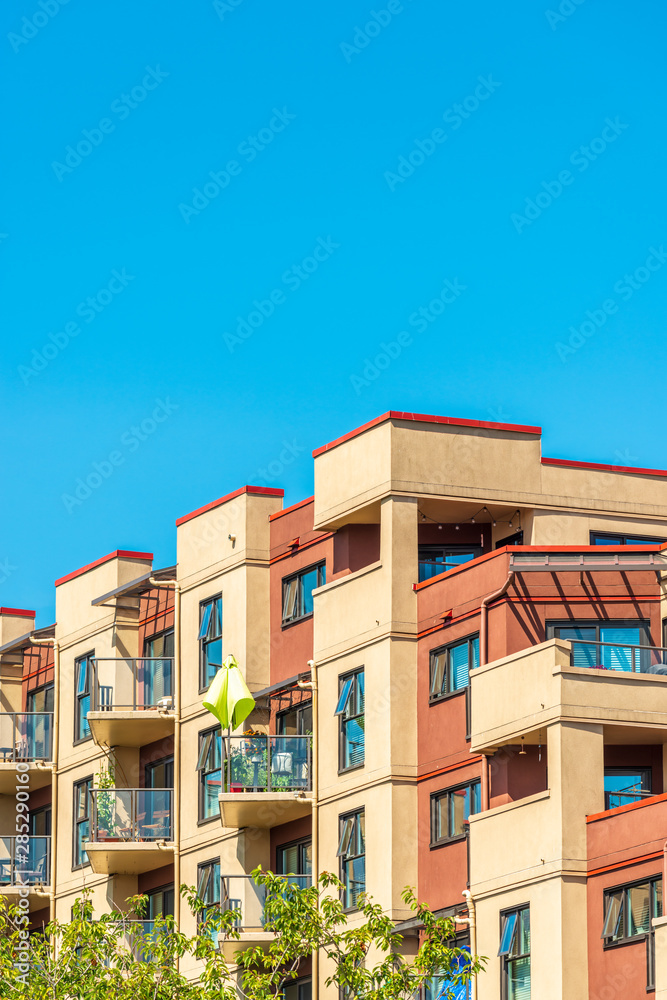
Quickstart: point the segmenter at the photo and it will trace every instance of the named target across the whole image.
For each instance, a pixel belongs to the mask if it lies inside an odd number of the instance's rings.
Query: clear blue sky
[[[3,471],[0,605],[37,608],[40,626],[53,619],[53,579],[119,547],[155,551],[157,566],[174,562],[175,518],[249,481],[285,486],[287,504],[312,492],[312,449],[389,409],[543,425],[545,455],[667,468],[661,388],[665,369],[666,227],[664,2],[647,0],[631,9],[621,0],[562,2],[490,2],[311,0],[192,0],[188,3],[6,0],[2,8],[5,164],[0,232],[3,325],[2,404]],[[95,473],[96,464],[109,474],[77,504],[76,484]]]

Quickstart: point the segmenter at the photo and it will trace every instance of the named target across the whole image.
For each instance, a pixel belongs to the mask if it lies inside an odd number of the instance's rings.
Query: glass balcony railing
[[[596,642],[586,640],[568,639],[572,646],[571,665],[577,667],[605,670],[652,674],[667,675],[667,648],[620,643]]]
[[[49,885],[50,879],[51,836],[29,836],[25,844],[17,836],[0,837],[0,890],[9,886],[34,885]]]
[[[222,792],[264,792],[307,791],[312,788],[312,736],[261,736],[223,737]]]
[[[173,685],[173,658],[94,658],[93,663],[92,692],[92,711],[170,709],[174,708]]]
[[[243,931],[263,929],[266,921],[265,914],[266,892],[265,886],[256,884],[251,875],[240,875],[236,876],[222,875],[221,880],[221,910],[226,911],[234,911],[237,915],[235,922],[238,929]],[[311,885],[311,875],[290,875],[285,876],[287,882],[303,889]]]
[[[169,841],[173,839],[172,829],[173,789],[123,789],[111,788],[107,789],[95,789],[91,791],[92,802],[91,843]]]
[[[9,762],[50,761],[52,756],[53,713],[0,713],[0,762]]]

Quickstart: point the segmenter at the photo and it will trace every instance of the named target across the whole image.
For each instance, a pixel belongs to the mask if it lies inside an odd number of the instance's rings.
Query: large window
[[[622,886],[605,892],[604,897],[604,917],[602,935],[606,947],[646,936],[651,932],[651,920],[662,915],[662,877],[658,877]]]
[[[144,657],[143,672],[145,689],[144,696],[144,705],[156,705],[159,700],[173,695],[172,666],[174,655],[174,630],[170,629],[144,641]]]
[[[282,624],[284,625],[313,614],[313,590],[325,584],[326,580],[326,566],[323,562],[282,580]]]
[[[91,698],[94,652],[91,652],[75,660],[75,743],[92,737],[87,719],[87,715],[91,708]]]
[[[343,884],[342,898],[344,909],[349,910],[357,908],[358,899],[366,891],[365,836],[365,814],[363,809],[343,815],[339,817],[340,839],[337,854],[340,860],[340,877]]]
[[[472,545],[468,546],[454,545],[445,546],[423,545],[418,547],[419,577],[419,582],[422,582],[474,559],[482,554],[481,546]]]
[[[462,640],[439,648],[431,652],[430,659],[430,700],[434,701],[453,693],[464,689],[468,686],[470,670],[479,666],[479,636],[472,636]]]
[[[339,697],[335,712],[340,721],[339,740],[339,771],[363,766],[365,758],[365,722],[364,713],[365,699],[364,695],[365,689],[364,670],[362,668],[350,673],[339,676]]]
[[[651,795],[652,785],[652,769],[648,767],[618,767],[605,767],[604,774],[605,809],[612,809],[638,801]]]
[[[200,603],[200,624],[198,637],[200,645],[200,691],[206,691],[222,663],[222,597],[218,595]]]
[[[652,545],[661,544],[667,541],[667,538],[661,538],[621,534],[594,532],[590,532],[590,545],[607,545],[611,546],[632,545]]]
[[[503,912],[501,918],[500,948],[497,955],[502,958],[501,972],[502,978],[502,1000],[529,1000],[531,993],[530,945],[530,908],[528,906]]]
[[[198,915],[197,919],[198,927],[204,923],[209,914],[219,908],[221,896],[221,886],[220,863],[219,858],[198,864],[197,875],[197,895],[205,907]],[[218,931],[210,930],[211,937],[217,939]]]
[[[276,734],[282,736],[297,736],[313,734],[312,700],[305,701],[288,709],[277,713],[276,722]]]
[[[49,713],[54,711],[54,685],[50,684],[29,692],[27,696],[26,711],[29,713]]]
[[[306,839],[277,848],[277,874],[284,875],[310,875],[312,871],[312,843],[310,839]]]
[[[199,773],[199,822],[219,816],[219,805],[218,796],[222,789],[222,736],[220,727],[199,733],[199,755],[197,765]]]
[[[639,672],[650,665],[640,649],[631,647],[647,646],[650,638],[648,623],[641,621],[610,621],[603,623],[592,621],[580,621],[564,623],[547,623],[547,638],[561,638],[572,642],[572,666],[585,668],[598,667],[605,669]]]
[[[431,796],[431,846],[436,846],[461,837],[465,835],[465,824],[471,815],[481,811],[481,786],[478,780],[436,793]]]
[[[73,831],[74,835],[73,852],[73,868],[79,868],[89,864],[88,857],[83,847],[90,837],[91,792],[93,781],[92,776],[75,783],[73,787],[74,803],[74,820]]]
[[[471,992],[471,982],[461,984],[458,978],[460,974],[468,969],[470,964],[469,956],[459,955],[452,961],[449,970],[441,969],[438,973],[424,981],[419,1000],[449,1000],[450,997],[454,997],[458,1000],[470,1000]],[[456,937],[455,946],[470,953],[469,936]]]

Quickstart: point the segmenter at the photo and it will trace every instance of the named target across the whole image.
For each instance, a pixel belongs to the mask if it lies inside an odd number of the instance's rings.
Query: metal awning
[[[14,650],[24,648],[30,645],[33,639],[54,638],[56,625],[54,624],[27,633],[7,643],[0,647],[0,656]]]
[[[519,573],[532,572],[599,572],[620,571],[624,572],[641,571],[667,572],[667,560],[662,552],[600,553],[596,552],[566,553],[540,552],[529,552],[510,553],[509,570]]]
[[[91,601],[91,606],[103,606],[109,601],[121,596],[138,597],[147,590],[152,589],[152,585],[149,583],[150,579],[163,580],[173,580],[176,574],[177,566],[174,566],[159,570],[150,571],[135,579]]]
[[[290,688],[296,686],[298,681],[304,678],[310,678],[310,671],[305,671],[257,691],[251,692],[256,700],[260,698],[269,697],[273,694],[281,690]]]

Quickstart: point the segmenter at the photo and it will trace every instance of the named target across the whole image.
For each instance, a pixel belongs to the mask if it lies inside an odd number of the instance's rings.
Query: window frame
[[[312,836],[309,836],[296,839],[288,842],[282,843],[276,846],[276,874],[284,876],[288,875],[303,876],[310,874],[312,877]],[[300,871],[296,872],[282,871],[279,869],[284,868],[281,852],[295,848],[299,849],[299,863],[298,867],[303,867],[302,862],[303,855],[307,847],[311,847],[311,872]]]
[[[603,779],[608,777],[618,777],[626,775],[630,778],[634,773],[640,776],[641,787],[640,791],[645,791],[652,795],[653,779],[653,767],[650,765],[643,765],[635,767],[609,766],[604,766]],[[623,794],[622,791],[611,792],[604,789],[605,801],[605,810],[618,807],[609,807],[609,796],[616,794]]]
[[[589,544],[603,547],[615,545],[620,546],[647,545],[645,546],[660,545],[667,542],[667,537],[659,538],[650,536],[634,535],[623,533],[608,532],[601,530],[591,530],[589,536]],[[606,538],[614,540],[607,543],[595,541],[596,538]]]
[[[217,812],[210,816],[204,816],[203,812],[205,801],[205,774],[213,774],[216,770],[220,770],[220,790],[222,792],[224,755],[222,727],[218,725],[198,732],[198,754],[196,771],[199,775],[198,786],[198,826],[211,822],[220,817],[219,805]],[[210,746],[207,751],[207,756],[211,753],[216,735],[220,737],[220,766],[207,771],[204,765],[200,766],[205,742],[208,737],[212,738]]]
[[[501,910],[499,914],[499,947],[497,956],[501,959],[500,965],[501,973],[501,1000],[509,1000],[509,963],[528,958],[531,975],[531,993],[532,991],[532,929],[529,922],[529,932],[531,936],[529,943],[529,952],[523,953],[511,954],[511,949],[514,938],[519,932],[521,916],[522,912],[527,911],[530,919],[530,903],[525,903]],[[516,915],[515,926],[509,944],[509,949],[501,953],[505,927],[505,920],[513,915]]]
[[[75,691],[74,704],[74,729],[73,746],[92,740],[92,733],[87,721],[87,713],[92,710],[93,701],[94,671],[93,662],[95,658],[95,651],[93,650],[74,658],[74,687]],[[79,694],[79,665],[85,661],[88,663],[87,678],[88,689]],[[81,724],[81,703],[87,696],[89,700],[89,706],[84,722],[88,729],[87,734],[79,735],[83,728]]]
[[[223,610],[222,591],[199,602],[199,618],[198,633],[199,655],[199,694],[206,693],[216,674],[209,679],[207,677],[207,671],[208,665],[206,657],[208,646],[217,641],[222,642],[224,632],[223,619]],[[201,636],[202,628],[207,607],[212,606],[216,601],[220,601],[220,631],[219,635],[208,637],[208,628],[206,636]]]
[[[480,809],[470,812],[469,816],[481,811],[481,779],[475,777],[465,782],[431,793],[430,798],[430,848],[435,849],[453,843],[459,842],[466,839],[466,832],[459,833],[438,838],[436,834],[437,826],[437,811],[440,800],[446,797],[448,798],[447,811],[447,828],[450,829],[452,825],[452,796],[457,792],[468,789],[471,796],[471,807],[474,803],[474,789],[478,789]],[[465,817],[464,823],[468,821]]]
[[[81,842],[78,831],[80,826],[85,822],[92,823],[92,793],[94,776],[91,775],[73,782],[73,823],[72,832],[73,836],[72,841],[72,871],[80,870],[91,865],[90,861],[85,851],[81,846]],[[86,793],[87,815],[81,819],[77,819],[77,796],[82,786],[87,786]],[[86,857],[85,861],[77,862],[77,856],[79,851]],[[89,826],[89,835],[91,831]]]
[[[173,792],[174,784],[174,754],[171,753],[146,764],[144,768],[144,788],[148,790],[153,789],[171,789]],[[151,783],[153,781],[152,774],[160,766],[164,767],[167,773],[170,764],[171,766],[171,785],[168,784],[156,786],[149,782],[149,774]]]
[[[313,571],[317,571],[317,582],[313,590],[317,589],[326,584],[326,560],[321,560],[282,578],[281,585],[281,628],[286,628],[313,617],[313,611],[306,612],[302,610],[305,606],[301,582],[305,576]],[[289,618],[284,618],[285,606],[285,597],[286,587],[296,580],[297,588],[296,593],[297,613]]]
[[[457,543],[447,544],[443,543],[439,544],[433,544],[426,543],[418,545],[418,582],[424,582],[431,579],[436,576],[450,571],[475,560],[484,554],[484,546],[480,544],[465,544]],[[443,559],[447,559],[448,551],[450,555],[462,554],[467,552],[474,553],[472,559],[468,560],[464,563],[456,563],[448,567],[443,566],[439,573],[434,573],[430,576],[421,577],[421,567],[422,563],[433,563],[437,565],[436,561],[423,558],[423,554],[430,552],[443,552]]]
[[[653,911],[655,909],[656,887],[659,882],[662,888],[662,873],[651,875],[615,886],[606,888],[603,892],[602,934],[600,936],[603,942],[603,949],[606,950],[647,940],[653,935],[652,922],[654,918]],[[649,930],[638,934],[626,936],[628,916],[628,890],[632,889],[645,884],[649,884]],[[622,913],[619,918],[623,920],[624,937],[610,941],[611,935],[604,936],[604,931],[608,916],[608,912],[606,904],[606,898],[623,892]],[[660,906],[664,913],[664,904]]]
[[[347,773],[365,767],[365,748],[366,742],[365,719],[365,667],[363,665],[339,675],[338,680],[338,700],[334,716],[339,718],[338,735],[338,774]],[[359,718],[364,720],[363,730],[364,738],[363,759],[356,763],[344,765],[347,726],[348,722],[358,722]],[[355,699],[357,712],[353,715],[345,715],[352,699]],[[345,702],[341,709],[341,702],[344,690],[348,681],[352,681]],[[360,696],[359,686],[355,679],[362,675],[364,679],[363,691]],[[358,711],[360,701],[362,702],[361,711]]]
[[[339,815],[339,844],[337,855],[339,862],[339,877],[344,886],[341,891],[343,907],[343,912],[347,913],[359,910],[356,898],[352,906],[345,906],[345,897],[352,893],[349,884],[353,879],[348,880],[349,875],[347,866],[359,858],[364,858],[364,884],[363,889],[358,891],[357,897],[365,894],[367,882],[366,859],[365,806],[362,806]],[[346,848],[349,848],[352,838],[363,836],[363,852],[350,854],[347,849],[342,850],[343,842],[346,833],[347,823],[350,819],[353,824],[346,842]],[[359,831],[359,822],[363,817],[363,835]]]
[[[209,912],[215,907],[219,907],[221,902],[221,880],[220,857],[218,857],[198,863],[197,868],[197,872],[196,893],[199,900],[205,903],[205,909],[201,910],[197,915],[197,928],[199,934],[199,928],[204,922]],[[207,893],[211,885],[217,886],[217,901],[215,898],[210,902],[206,903],[201,894],[201,885],[205,870],[208,870],[210,873],[206,888]]]
[[[26,714],[36,713],[53,714],[55,706],[55,687],[54,682],[50,682],[41,685],[27,692],[26,697]],[[51,708],[35,709],[32,703],[36,695],[49,691],[53,691],[53,705]]]
[[[477,639],[477,659],[479,665],[479,631],[429,650],[429,705],[435,704],[461,694],[470,688],[470,671],[475,668],[471,665],[473,661],[472,650],[473,644]],[[446,678],[451,677],[450,655],[452,649],[462,645],[467,642],[468,646],[468,683],[463,687],[447,690],[439,694],[433,694],[435,674],[435,661],[438,656],[447,655],[447,661],[443,673],[443,680],[441,684],[441,690]]]

